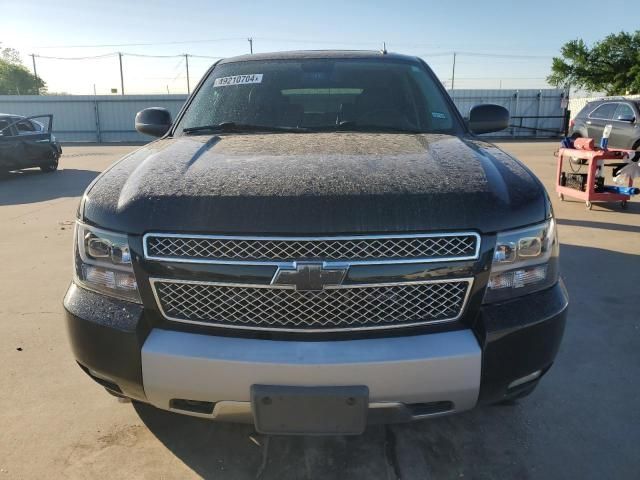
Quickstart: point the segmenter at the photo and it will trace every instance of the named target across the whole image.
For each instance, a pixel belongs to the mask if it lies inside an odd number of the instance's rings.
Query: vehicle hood
[[[489,143],[452,136],[428,134],[341,133],[231,134],[169,138],[151,143],[131,153],[102,174],[87,188],[80,214],[87,223],[136,235],[151,231],[262,234],[326,234],[472,230],[493,232],[542,221],[547,213],[546,195],[539,181],[519,162]]]

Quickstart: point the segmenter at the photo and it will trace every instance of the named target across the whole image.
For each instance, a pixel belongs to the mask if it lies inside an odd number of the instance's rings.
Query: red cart
[[[602,149],[584,150],[564,148],[560,148],[557,154],[557,167],[556,190],[561,200],[564,200],[564,196],[574,197],[585,201],[587,209],[591,210],[593,201],[606,202],[613,202],[620,201],[622,208],[626,208],[630,196],[622,194],[609,192],[595,192],[596,176],[599,161],[617,161],[620,163],[636,154],[636,152],[631,150],[614,149],[600,150]],[[563,170],[563,160],[571,161],[571,158],[586,160],[588,169],[587,174],[587,178],[584,191],[562,185],[561,181]],[[633,186],[633,180],[630,180],[628,186]]]

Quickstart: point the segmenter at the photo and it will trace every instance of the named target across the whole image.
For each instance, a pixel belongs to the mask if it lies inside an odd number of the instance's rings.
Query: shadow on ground
[[[35,203],[59,198],[80,196],[89,184],[100,173],[96,171],[76,169],[63,169],[49,173],[43,173],[37,168],[0,174],[0,206]]]
[[[630,225],[614,223],[583,220],[578,220],[558,218],[556,220],[558,224],[562,225],[607,230],[619,231],[635,233],[640,233],[640,225]],[[637,213],[640,213],[640,207],[629,211],[633,211],[637,210]]]
[[[483,407],[458,415],[408,424],[369,427],[362,437],[267,437],[256,434],[252,426],[216,423],[163,412],[140,404],[135,407],[141,419],[154,435],[183,462],[204,478],[249,478],[282,479],[320,478],[379,479],[467,478],[482,479],[505,478],[534,479],[576,478],[587,479],[614,478],[635,478],[640,467],[637,446],[640,442],[640,412],[637,406],[640,390],[637,380],[640,376],[640,322],[637,304],[637,288],[640,283],[640,256],[594,248],[562,245],[562,270],[571,298],[569,318],[563,344],[556,363],[531,396],[512,405]]]

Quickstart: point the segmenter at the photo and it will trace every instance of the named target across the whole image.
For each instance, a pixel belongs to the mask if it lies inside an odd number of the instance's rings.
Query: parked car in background
[[[572,138],[592,138],[597,142],[601,139],[605,125],[612,124],[612,129],[609,140],[609,147],[640,150],[640,100],[632,100],[621,97],[617,99],[603,99],[589,102],[570,123],[571,133]]]
[[[51,132],[53,120],[53,115],[49,114],[27,117],[16,115],[0,113],[0,171],[8,171],[34,167],[38,167],[44,172],[52,172],[57,170],[59,159],[62,153],[62,148]]]

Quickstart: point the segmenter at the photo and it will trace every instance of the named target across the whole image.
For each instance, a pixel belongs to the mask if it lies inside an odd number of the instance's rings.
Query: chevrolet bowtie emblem
[[[294,286],[296,290],[310,291],[315,290],[321,290],[328,286],[341,284],[349,267],[340,265],[328,267],[324,267],[322,263],[302,262],[296,262],[291,268],[285,267],[279,267],[274,276],[271,285]]]

